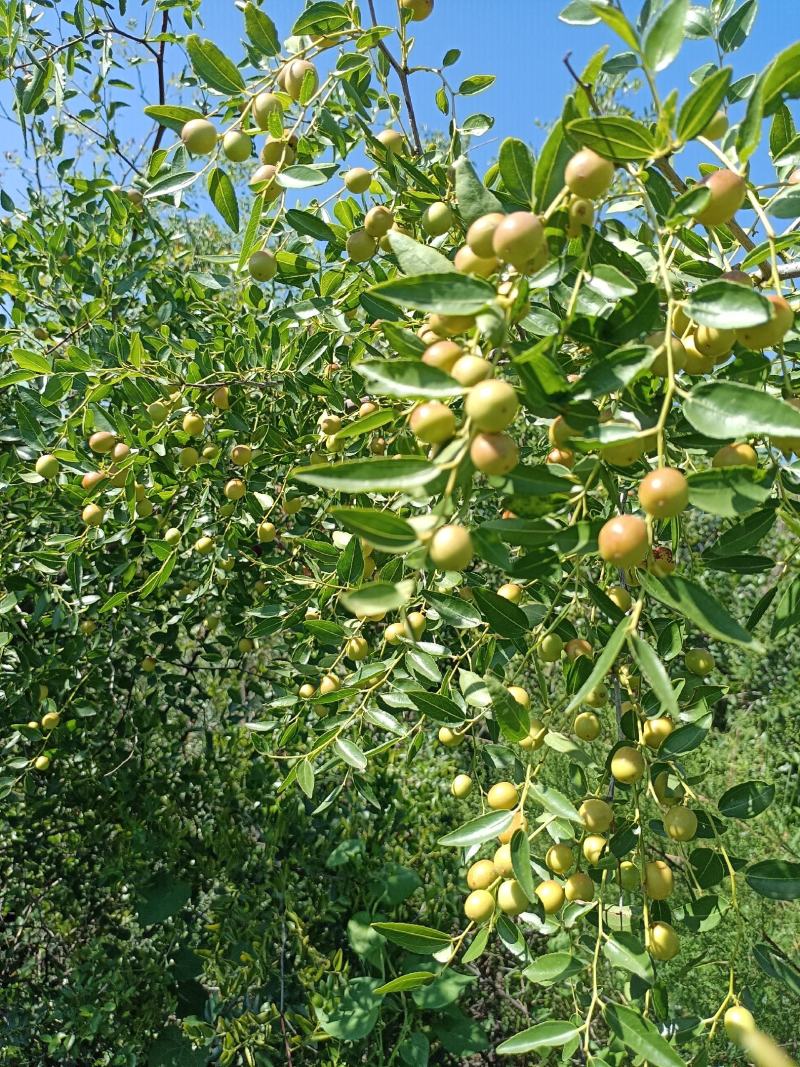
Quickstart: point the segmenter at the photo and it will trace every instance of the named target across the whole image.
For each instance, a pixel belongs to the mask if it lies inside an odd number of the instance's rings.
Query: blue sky
[[[495,127],[471,148],[478,166],[490,164],[503,137],[513,134],[538,147],[545,136],[541,126],[558,115],[572,83],[562,59],[568,50],[578,71],[602,44],[610,45],[609,55],[626,48],[606,26],[582,27],[568,26],[557,19],[565,0],[437,0],[433,17],[413,26],[417,42],[412,63],[438,67],[446,50],[459,47],[462,59],[448,72],[454,84],[473,74],[495,74],[498,80],[486,92],[460,101],[460,117],[481,111],[495,117]],[[776,52],[787,46],[799,34],[793,31],[786,5],[775,0],[763,0],[753,33],[742,48],[730,56],[736,78],[762,70]],[[195,27],[197,32],[216,41],[234,60],[242,56],[243,17],[232,0],[202,0],[199,11],[205,27]],[[704,63],[717,60],[711,42],[687,40],[677,60],[658,77],[661,95],[676,87],[683,98],[690,89],[689,74]],[[412,87],[418,118],[424,130],[442,129],[446,121],[433,104],[438,81],[434,76],[423,73],[412,76]],[[301,7],[300,0],[265,0],[263,7],[272,17],[284,38]],[[141,101],[134,99],[125,115],[128,132],[146,138],[151,127],[141,112]],[[0,126],[0,141],[4,149],[21,150],[20,133],[5,121]],[[379,22],[396,25],[396,0],[376,0]],[[0,179],[12,193],[19,185],[19,176],[13,166],[0,169]],[[143,84],[154,92],[155,71],[149,63],[139,67]],[[634,19],[640,7],[639,0],[625,0],[626,11]],[[0,87],[0,101],[9,107],[8,83]],[[178,102],[176,91],[168,92],[168,102]],[[734,120],[741,112],[742,104],[732,110]],[[762,168],[756,160],[755,174],[760,178]],[[129,5],[136,18],[141,8]],[[679,168],[688,173],[688,160]],[[367,11],[366,0],[361,0],[362,11]]]

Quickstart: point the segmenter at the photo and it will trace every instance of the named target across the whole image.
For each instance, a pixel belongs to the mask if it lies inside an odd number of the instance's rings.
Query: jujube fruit
[[[449,205],[443,202],[437,202],[428,206],[422,216],[422,227],[429,236],[441,236],[449,231],[453,223],[453,212]]]
[[[595,888],[594,884],[590,876],[583,872],[577,872],[567,878],[565,883],[564,890],[567,901],[582,901],[586,902],[592,900],[594,896]]]
[[[754,449],[746,443],[736,443],[721,447],[712,458],[711,465],[716,468],[735,466],[746,466],[755,468],[758,464],[758,456]]]
[[[740,1040],[743,1035],[754,1032],[756,1028],[755,1020],[751,1012],[747,1009],[740,1005],[736,1005],[726,1010],[723,1021],[726,1033],[735,1040]]]
[[[613,819],[613,811],[609,804],[599,798],[589,798],[580,805],[579,814],[582,823],[586,829],[603,833],[610,827]]]
[[[710,190],[711,198],[706,207],[694,216],[704,225],[709,227],[729,223],[744,202],[747,189],[746,182],[742,177],[727,169],[720,169],[707,176],[699,183]]]
[[[544,662],[557,662],[561,657],[564,647],[562,639],[555,633],[545,634],[539,642],[537,646],[537,652],[540,659]]]
[[[451,785],[451,791],[454,796],[459,799],[463,799],[469,795],[472,789],[473,783],[471,777],[465,774],[459,774],[454,779]]]
[[[377,241],[372,237],[363,229],[357,229],[349,234],[346,241],[346,251],[351,261],[356,262],[364,262],[373,257],[377,249]]]
[[[497,894],[497,906],[506,914],[515,916],[520,914],[529,907],[529,902],[520,884],[513,878],[500,883]]]
[[[495,257],[485,259],[477,256],[469,247],[465,245],[457,251],[453,262],[456,269],[461,273],[483,278],[488,278],[497,271],[499,264]]]
[[[611,761],[611,773],[616,780],[626,784],[633,784],[641,779],[645,770],[645,763],[640,751],[632,746],[622,746],[613,754]]]
[[[466,239],[467,244],[476,256],[485,259],[495,258],[493,243],[494,234],[499,224],[504,220],[505,216],[501,213],[497,212],[484,215],[471,224],[467,232]]]
[[[251,276],[257,281],[266,281],[270,280],[275,276],[277,269],[277,265],[275,257],[272,253],[266,250],[257,250],[251,254],[248,260],[248,270]]]
[[[363,228],[370,237],[379,238],[386,234],[392,226],[394,222],[394,215],[390,210],[380,205],[370,209],[365,215]]]
[[[606,193],[612,182],[614,173],[614,164],[589,148],[583,148],[572,156],[566,165],[564,175],[565,184],[575,196],[597,199]]]
[[[217,140],[217,131],[211,122],[202,118],[190,120],[183,125],[180,136],[184,145],[192,155],[207,155],[215,148]]]
[[[473,386],[467,396],[465,403],[465,412],[475,428],[485,432],[498,432],[507,428],[515,417],[519,406],[516,391],[509,383],[496,379],[490,379]]]
[[[539,218],[531,212],[519,211],[505,216],[495,229],[492,244],[494,255],[501,260],[510,264],[523,274],[528,270],[544,246],[544,229]]]
[[[655,750],[659,749],[666,739],[672,732],[674,728],[674,724],[670,718],[665,716],[648,719],[644,722],[642,729],[642,738],[645,744],[650,748]]]
[[[546,914],[553,914],[559,911],[563,905],[565,897],[564,891],[561,885],[553,879],[542,881],[534,890]]]
[[[519,798],[517,790],[513,783],[507,781],[503,781],[494,784],[489,790],[487,797],[487,805],[494,810],[511,810],[516,807]]]
[[[302,59],[295,59],[286,63],[281,72],[282,76],[283,88],[293,101],[299,100],[307,75],[311,88],[306,97],[312,96],[317,90],[319,85],[319,78],[314,64],[308,60]]]
[[[597,715],[592,712],[581,712],[576,717],[573,724],[573,731],[580,739],[589,742],[593,741],[599,736],[601,729],[601,724]]]
[[[677,841],[689,841],[695,837],[698,825],[697,817],[691,809],[681,806],[670,807],[666,813],[663,820],[665,830],[670,838]]]
[[[479,433],[473,438],[470,448],[470,458],[475,468],[486,475],[501,476],[509,473],[519,464],[519,450],[515,441],[507,435],[502,433]]]
[[[465,387],[471,387],[491,377],[494,369],[492,364],[482,357],[469,354],[462,354],[454,363],[450,369],[451,376],[461,385]]]
[[[464,902],[464,912],[468,919],[479,924],[483,923],[489,920],[493,914],[495,909],[495,902],[493,896],[486,890],[481,889],[471,892]]]
[[[449,373],[463,354],[463,349],[455,342],[448,340],[440,340],[428,346],[422,356],[422,361],[428,365]]]
[[[637,566],[643,562],[649,549],[647,527],[644,521],[637,516],[626,514],[611,519],[604,524],[598,536],[599,553],[602,559],[624,570]]]
[[[344,174],[343,179],[346,188],[351,192],[356,194],[360,194],[367,191],[371,185],[372,177],[371,172],[365,168],[361,167],[356,167],[349,170]]]
[[[252,150],[252,142],[250,137],[242,132],[231,130],[224,135],[222,140],[223,152],[228,159],[234,162],[242,162],[246,160],[250,157]]]
[[[715,664],[714,658],[708,650],[701,648],[694,648],[687,651],[684,656],[686,668],[689,672],[702,678],[707,676],[713,671]]]
[[[438,401],[433,400],[419,405],[412,411],[409,421],[410,429],[418,439],[428,444],[439,444],[449,440],[453,436],[456,426],[456,417],[450,408]]]
[[[35,466],[36,473],[41,477],[50,480],[56,477],[59,471],[59,462],[57,458],[50,454],[43,454],[37,460]]]
[[[643,510],[655,518],[662,519],[675,517],[687,507],[689,500],[689,485],[684,475],[675,468],[665,467],[650,471],[638,486],[638,497]]]
[[[771,317],[766,323],[742,328],[736,331],[738,338],[742,344],[751,349],[758,350],[774,347],[782,342],[785,335],[792,327],[794,322],[794,311],[784,297],[780,295],[768,295],[767,300],[772,304]]]
[[[431,539],[429,549],[429,556],[432,563],[440,570],[463,571],[473,559],[473,548],[472,541],[469,531],[464,527],[457,524],[448,524],[436,530]]]
[[[422,21],[428,18],[432,13],[434,6],[434,0],[399,0],[399,5],[402,11],[410,13],[410,21]]]
[[[655,900],[665,900],[672,894],[674,886],[673,874],[669,864],[662,860],[657,860],[646,863],[644,877],[644,886],[647,896]]]
[[[551,846],[546,853],[545,861],[548,868],[558,874],[566,874],[574,864],[574,855],[572,850],[567,844],[559,843]]]
[[[283,113],[283,107],[279,97],[272,93],[268,92],[261,92],[253,99],[252,112],[253,116],[258,127],[262,130],[267,130],[269,126],[269,119],[271,115],[276,114],[281,117]]]
[[[466,880],[470,890],[487,889],[500,875],[491,860],[484,859],[476,862],[468,869]]]
[[[659,921],[654,923],[648,930],[646,940],[648,950],[655,960],[668,961],[678,954],[680,945],[678,936],[673,927],[668,923]]]

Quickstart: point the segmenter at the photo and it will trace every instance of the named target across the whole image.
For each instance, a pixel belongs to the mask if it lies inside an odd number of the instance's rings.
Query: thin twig
[[[415,152],[418,156],[422,154],[422,147],[412,100],[408,78],[408,68],[401,65],[388,49],[381,39],[378,46],[397,75],[400,83],[409,118]],[[374,4],[374,0],[367,0],[373,25],[377,27],[378,23]]]
[[[164,105],[166,97],[166,90],[164,64],[166,40],[164,38],[169,26],[169,13],[166,9],[163,13],[161,29],[162,40],[160,41],[156,60],[158,83],[159,104]],[[157,128],[151,155],[155,153],[159,148],[167,128],[159,123]]]

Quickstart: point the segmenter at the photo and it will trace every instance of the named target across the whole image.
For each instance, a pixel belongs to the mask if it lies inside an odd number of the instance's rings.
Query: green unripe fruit
[[[386,153],[390,155],[394,154],[401,155],[406,155],[406,144],[404,136],[399,131],[391,129],[385,129],[376,134],[376,139],[381,145]]]
[[[366,213],[363,228],[370,237],[377,239],[385,235],[391,228],[394,222],[394,214],[388,209],[380,205],[372,208]]]
[[[230,457],[233,464],[239,466],[246,466],[252,461],[253,451],[249,445],[241,444],[237,444],[231,450]]]
[[[401,11],[406,12],[410,14],[410,21],[422,21],[428,18],[433,11],[434,5],[434,0],[399,0],[399,4]]]
[[[767,297],[772,305],[772,316],[768,322],[760,325],[743,328],[737,331],[737,336],[741,343],[750,349],[759,350],[776,346],[782,342],[785,335],[792,327],[794,322],[794,312],[784,297],[779,295],[771,295]]]
[[[551,633],[545,635],[540,641],[537,647],[537,651],[540,659],[544,662],[550,663],[558,661],[561,657],[564,647],[562,639],[556,633]]]
[[[251,276],[257,281],[261,282],[270,280],[275,276],[277,269],[276,257],[269,250],[257,250],[251,254],[248,260],[248,270]]]
[[[458,272],[465,274],[483,278],[488,278],[498,270],[499,262],[495,257],[485,258],[477,257],[466,244],[456,252],[453,263]]]
[[[88,440],[88,444],[91,450],[99,454],[106,454],[110,453],[116,443],[116,435],[108,431],[97,431],[90,436]]]
[[[54,479],[58,475],[59,469],[59,462],[56,457],[50,454],[43,454],[37,460],[35,466],[35,472],[40,476],[48,480]]]
[[[497,879],[499,873],[492,861],[484,859],[476,862],[469,868],[466,878],[467,884],[471,890],[486,889]]]
[[[643,510],[654,518],[663,519],[675,517],[688,507],[689,497],[689,485],[684,475],[675,468],[664,467],[654,470],[648,473],[639,485],[638,496]]]
[[[494,810],[512,810],[517,806],[519,798],[516,787],[510,782],[505,781],[496,783],[490,788],[487,797],[487,805]]]
[[[611,773],[617,781],[627,784],[632,784],[639,781],[643,777],[645,769],[644,759],[638,749],[631,746],[623,746],[614,753],[611,762]]]
[[[355,194],[360,194],[366,192],[370,187],[372,180],[371,172],[365,168],[361,167],[356,167],[349,170],[344,174],[343,178],[344,184],[348,191]]]
[[[505,216],[495,229],[492,242],[493,254],[502,261],[510,264],[523,273],[528,270],[544,247],[544,229],[538,217],[531,212],[519,211]]]
[[[565,183],[573,194],[593,200],[602,196],[608,191],[614,176],[614,164],[589,148],[584,148],[571,157],[565,168]]]
[[[718,140],[724,136],[728,129],[729,124],[728,119],[724,111],[718,110],[711,119],[703,130],[701,136],[713,141]]]
[[[192,412],[188,412],[184,417],[182,421],[182,427],[185,432],[191,436],[199,436],[203,434],[205,427],[204,419],[199,414]]]
[[[733,349],[737,335],[735,330],[719,329],[699,324],[694,334],[694,343],[698,351],[704,356],[718,360],[728,355]]]
[[[492,259],[496,258],[493,244],[495,232],[500,223],[504,222],[505,216],[501,213],[495,212],[482,216],[470,225],[466,238],[467,245],[478,258],[485,259]]]
[[[198,463],[200,458],[199,454],[195,448],[191,446],[186,446],[180,450],[178,457],[178,462],[181,469],[186,470],[194,466]]]
[[[253,651],[255,647],[255,643],[252,638],[242,637],[237,644],[238,650],[243,654],[247,654]]]
[[[664,742],[674,729],[674,725],[671,719],[665,716],[658,717],[646,720],[642,728],[642,737],[645,744],[650,748],[655,750],[659,749]]]
[[[208,120],[200,118],[190,120],[184,125],[181,131],[181,139],[187,150],[193,155],[207,155],[213,151],[217,142],[217,132],[213,124]]]
[[[546,853],[545,861],[548,868],[555,873],[562,875],[566,874],[574,864],[574,856],[572,850],[566,843],[553,844]]]
[[[372,237],[363,229],[357,229],[348,235],[346,243],[346,251],[351,261],[356,262],[364,262],[370,259],[374,256],[377,249],[377,241]]]
[[[592,712],[581,712],[576,717],[573,726],[574,733],[582,740],[589,742],[593,741],[599,736],[601,729],[601,725],[600,720],[597,715]]]
[[[449,205],[443,202],[435,202],[426,209],[422,217],[422,227],[428,235],[434,237],[443,235],[449,231],[453,223],[453,213]]]
[[[168,415],[168,409],[166,405],[160,401],[154,401],[147,406],[147,414],[153,424],[158,425],[162,424],[166,419]]]
[[[264,543],[270,543],[274,541],[276,537],[276,528],[274,524],[264,520],[257,528],[257,537],[259,542]]]
[[[636,865],[630,861],[622,861],[619,866],[618,875],[618,881],[623,889],[629,891],[635,891],[640,889],[641,883],[640,872]]]
[[[667,378],[669,371],[669,362],[665,334],[661,332],[656,332],[646,336],[643,343],[655,349],[657,354],[649,369],[650,373],[656,377]],[[686,351],[683,343],[677,335],[671,333],[670,338],[673,371],[682,370],[686,365]]]
[[[450,408],[438,401],[433,400],[419,405],[412,411],[409,422],[412,433],[421,441],[431,444],[440,444],[446,442],[453,436],[456,426],[455,416]]]
[[[631,608],[632,600],[629,592],[624,586],[618,585],[613,585],[606,590],[607,596],[621,611],[626,612]]]
[[[645,559],[649,549],[647,527],[644,521],[636,516],[627,514],[618,516],[606,522],[600,531],[598,538],[599,554],[603,560],[625,570],[640,565]]]
[[[644,886],[647,896],[655,900],[665,900],[672,894],[674,886],[674,878],[669,864],[662,860],[656,860],[647,863],[645,867]]]
[[[548,732],[546,725],[540,719],[532,718],[530,722],[528,735],[519,742],[520,747],[527,750],[535,751],[542,747]],[[511,695],[519,703],[525,703],[517,698],[516,694],[512,692]],[[512,689],[516,690],[519,687],[509,687],[509,693]],[[528,704],[531,702],[528,697]]]
[[[670,838],[677,841],[689,841],[695,837],[698,825],[697,817],[691,809],[681,806],[670,807],[663,819],[664,828]]]
[[[272,93],[266,92],[262,92],[257,95],[253,101],[252,114],[257,126],[262,130],[267,130],[269,127],[269,119],[272,114],[283,115],[283,107],[278,96]]]
[[[441,744],[446,747],[455,747],[462,743],[464,738],[462,734],[457,734],[450,727],[442,726],[438,732],[438,739]]]
[[[724,1025],[727,1035],[738,1042],[746,1035],[756,1031],[755,1019],[749,1010],[740,1005],[735,1005],[726,1011],[724,1017]]]
[[[582,823],[586,829],[595,832],[602,833],[610,828],[613,818],[613,811],[609,804],[598,798],[589,798],[582,803],[579,809],[579,815]]]
[[[345,653],[346,657],[355,662],[359,662],[365,659],[369,653],[369,647],[367,641],[363,637],[357,636],[348,640],[345,646]]]
[[[588,863],[594,865],[598,864],[607,851],[607,839],[599,835],[592,835],[586,837],[583,842],[582,849],[583,854]]]
[[[249,136],[240,131],[228,131],[223,137],[222,145],[225,156],[230,160],[234,162],[242,162],[249,159],[252,151],[252,142]]]
[[[451,791],[454,796],[459,799],[464,799],[471,793],[473,785],[471,777],[465,774],[460,774],[456,776],[451,785]]]
[[[493,365],[487,360],[481,357],[469,354],[463,354],[455,361],[450,370],[452,376],[461,386],[471,387],[491,377],[494,370]]]
[[[545,880],[535,888],[535,892],[546,914],[553,914],[559,911],[563,905],[565,898],[565,894],[561,885],[554,880]]]
[[[594,884],[591,878],[588,874],[581,872],[577,872],[568,878],[565,883],[564,890],[566,898],[569,902],[576,901],[587,902],[593,900],[595,889]]]
[[[99,527],[103,522],[105,515],[104,509],[95,503],[90,503],[83,508],[82,515],[82,520],[85,525],[92,527]]]
[[[227,499],[231,501],[237,501],[243,498],[246,493],[246,487],[244,482],[240,478],[229,479],[224,488],[224,494]]]
[[[680,945],[678,935],[670,924],[663,922],[656,922],[648,929],[646,940],[648,950],[654,959],[660,961],[669,961],[678,954]]]
[[[711,191],[711,198],[706,208],[696,214],[697,220],[708,227],[726,224],[732,219],[744,202],[747,189],[746,182],[742,177],[727,169],[719,169],[699,182]]]
[[[270,136],[261,149],[260,156],[261,163],[272,165],[276,167],[285,166],[290,166],[295,162],[297,139],[293,134],[292,136],[275,138]]]
[[[713,671],[715,664],[714,659],[710,652],[703,648],[695,648],[687,651],[685,655],[685,661],[686,669],[691,673],[699,677],[703,678],[707,676]]]
[[[447,340],[440,340],[428,346],[422,356],[422,361],[428,365],[444,371],[450,373],[455,365],[463,355],[463,349],[455,342]]]
[[[464,913],[470,921],[480,924],[487,922],[494,913],[495,903],[493,896],[487,890],[479,889],[470,893],[464,904]]]
[[[180,543],[182,536],[181,530],[171,527],[164,533],[164,540],[169,546],[173,547]]]
[[[568,213],[567,235],[571,238],[581,237],[584,227],[592,227],[594,219],[594,207],[590,199],[576,198],[570,202]]]
[[[500,846],[495,853],[492,862],[497,875],[508,877],[513,874],[513,865],[509,843]]]
[[[251,176],[248,183],[251,189],[262,197],[265,202],[269,203],[279,198],[283,190],[277,181],[277,170],[273,164],[263,164],[256,169]]]
[[[497,904],[500,910],[509,915],[516,916],[528,909],[529,902],[520,884],[513,878],[500,883],[497,894]]]
[[[34,762],[34,768],[39,771],[44,771],[48,769],[50,765],[50,758],[46,755],[39,755]]]
[[[746,443],[738,443],[724,446],[718,450],[712,459],[712,467],[717,468],[736,466],[747,466],[755,468],[758,464],[758,456],[754,449]]]
[[[310,91],[306,90],[306,100],[315,94],[319,86],[319,79],[317,71],[313,63],[308,60],[296,59],[288,62],[282,69],[283,88],[293,101],[299,101],[304,83],[310,84]]]
[[[502,476],[511,472],[519,464],[519,450],[512,438],[505,434],[490,434],[480,433],[473,438],[470,448],[470,459],[477,470],[487,475]]]
[[[457,524],[448,524],[441,527],[434,533],[429,546],[429,557],[434,566],[441,570],[462,571],[471,563],[474,554],[471,536],[466,528]]]
[[[199,555],[204,556],[210,554],[214,547],[214,540],[212,536],[204,535],[197,539],[194,545],[194,549]]]
[[[51,731],[59,725],[60,719],[60,714],[56,711],[45,713],[41,720],[41,728],[45,731]]]
[[[515,417],[519,406],[516,391],[509,383],[494,378],[477,384],[468,393],[465,404],[465,412],[475,428],[480,431],[496,433],[507,428]]]

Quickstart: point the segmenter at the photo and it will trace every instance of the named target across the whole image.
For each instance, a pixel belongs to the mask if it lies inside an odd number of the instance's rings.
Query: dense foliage
[[[787,1066],[798,1035],[784,1004],[798,996],[797,742],[792,731],[800,593],[796,296],[800,151],[792,110],[800,94],[800,43],[781,50],[763,72],[737,77],[728,62],[752,29],[755,0],[650,1],[630,20],[618,4],[572,0],[560,17],[574,27],[602,22],[613,44],[588,59],[536,159],[523,139],[506,138],[485,175],[470,160],[493,119],[461,111],[494,77],[460,72],[456,39],[436,69],[413,66],[415,24],[440,17],[432,0],[399,0],[390,25],[379,25],[373,2],[311,2],[280,32],[265,7],[242,4],[242,54],[230,58],[197,31],[198,3],[160,0],[133,17],[125,5],[0,2],[9,93],[32,171],[0,194],[4,291],[0,375],[2,534],[0,911],[2,1062],[89,1064],[373,1064],[400,1067],[524,1056],[534,1063]],[[682,46],[715,57],[665,97],[659,86]],[[414,112],[414,93],[434,85],[445,134],[425,137]],[[155,126],[131,144],[122,117],[136,102],[137,81]],[[623,90],[636,78],[651,94],[638,118]]]

